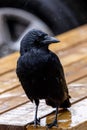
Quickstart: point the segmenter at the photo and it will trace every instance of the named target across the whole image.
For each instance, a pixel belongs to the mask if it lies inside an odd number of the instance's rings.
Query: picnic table
[[[84,25],[64,33],[58,36],[56,36],[61,42],[57,44],[51,44],[49,48],[59,56],[61,61],[64,68],[65,75],[71,97],[71,99],[72,107],[66,110],[59,110],[58,119],[58,124],[59,124],[58,128],[54,127],[51,129],[64,130],[87,130],[87,25]],[[45,130],[46,128],[46,124],[52,121],[55,115],[54,114],[54,109],[49,106],[47,106],[43,99],[40,103],[39,109],[38,116],[41,120],[41,125],[36,128],[33,127],[33,124],[31,125],[32,120],[33,122],[35,105],[30,102],[20,84],[16,75],[15,69],[16,67],[16,63],[19,56],[19,52],[15,52],[15,53],[9,55],[5,57],[0,59],[0,130],[35,130],[33,129],[41,130],[39,129]]]

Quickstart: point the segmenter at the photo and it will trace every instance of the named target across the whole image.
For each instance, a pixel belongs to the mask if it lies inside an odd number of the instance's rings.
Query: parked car
[[[14,51],[19,50],[20,43],[21,39],[25,34],[28,31],[33,28],[37,28],[42,30],[46,32],[51,35],[57,35],[76,27],[86,23],[87,21],[87,17],[86,12],[87,14],[86,2],[83,1],[85,0],[79,0],[79,2],[76,0],[34,0],[0,0],[0,56],[6,55]]]

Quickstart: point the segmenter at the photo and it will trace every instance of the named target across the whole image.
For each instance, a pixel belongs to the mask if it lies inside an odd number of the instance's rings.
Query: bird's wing
[[[53,71],[52,73],[54,73],[55,74],[56,79],[58,80],[58,82],[60,82],[61,86],[62,86],[67,96],[68,96],[68,88],[67,88],[67,84],[66,84],[65,75],[64,75],[64,70],[63,70],[63,67],[59,59],[54,53],[51,53],[51,57],[49,61],[50,61],[50,64],[52,64],[52,66],[51,66],[52,68],[50,69]],[[53,69],[53,70],[52,69]],[[54,72],[55,72],[55,73]]]
[[[71,104],[69,100],[70,96],[69,95],[68,89],[65,78],[63,67],[58,57],[56,57],[58,56],[53,53],[52,52],[49,58],[49,69],[48,67],[51,76],[51,73],[53,77],[57,79],[56,80],[58,83],[58,88],[60,89],[54,89],[57,91],[57,90],[63,93],[59,93],[58,98],[59,98],[60,96],[61,98],[62,100],[60,103],[60,107],[66,108],[71,106]],[[51,105],[53,104],[52,100],[46,99],[48,100],[48,104],[52,104]],[[59,92],[55,93],[57,94]],[[64,97],[61,97],[61,96],[62,96]],[[54,104],[53,106],[55,106]]]

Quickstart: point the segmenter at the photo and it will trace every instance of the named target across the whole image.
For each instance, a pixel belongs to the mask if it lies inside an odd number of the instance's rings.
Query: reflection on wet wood
[[[61,43],[56,45],[54,44],[50,46],[50,49],[56,52],[60,58],[61,61],[64,67],[65,74],[70,94],[72,96],[71,101],[73,105],[70,109],[66,110],[59,111],[58,119],[59,127],[57,128],[55,127],[51,129],[66,130],[87,130],[87,102],[87,48],[87,25],[83,26],[75,29],[65,33],[58,36],[58,39],[60,39]],[[39,117],[41,118],[41,126],[36,128],[32,127],[34,126],[28,124],[33,121],[34,113],[34,108],[35,108],[34,104],[32,104],[26,96],[19,82],[15,73],[16,62],[19,55],[19,53],[17,52],[13,54],[4,58],[0,59],[0,130],[31,130],[35,129],[40,130],[40,129],[44,130],[45,129],[46,130],[46,124],[52,121],[54,117],[54,113],[49,114],[55,110],[50,107],[45,105],[45,102],[42,100],[40,104],[38,116]]]
[[[26,96],[22,88],[23,87],[19,87],[17,88],[16,88],[12,90],[5,93],[1,94],[0,99],[0,114],[1,114],[16,107],[20,105],[29,101],[29,100]]]
[[[71,130],[77,126],[78,125],[82,124],[82,123],[87,121],[87,113],[86,115],[87,109],[87,99],[84,100],[79,102],[73,105],[72,106],[72,107],[67,110],[61,110],[59,113],[58,118],[59,128],[66,130],[64,129],[66,128],[70,128]],[[32,121],[33,121],[34,112],[33,114],[34,107],[31,103],[27,103],[26,105],[21,106],[16,109],[16,111],[14,110],[8,112],[2,115],[1,114],[0,121],[2,124],[6,124],[11,126],[12,125],[20,126],[22,125],[27,127],[27,129],[31,128],[34,129],[33,126],[34,125],[25,125],[28,123]],[[54,118],[54,113],[51,114],[41,119],[41,127],[39,128],[45,128],[46,124],[52,122],[52,121]],[[44,114],[48,114],[48,108],[50,113],[52,111],[51,107],[46,106],[46,104],[44,107],[43,102],[39,105],[41,105],[39,109],[39,117],[43,116]],[[31,113],[28,113],[28,109],[29,111]],[[11,120],[12,119],[14,120]],[[17,119],[19,120],[16,120]]]
[[[59,112],[58,119],[58,126],[59,124],[58,128],[54,127],[51,129],[55,130],[53,129],[62,130],[80,130],[84,129],[82,130],[87,130],[87,113],[86,115],[87,111],[87,99],[86,99],[82,101],[81,101],[76,104],[72,105],[72,107],[66,110],[62,110]],[[54,118],[54,113],[52,114],[51,115],[46,117],[43,119],[42,118],[41,124],[42,122],[41,126],[43,127],[38,127],[37,130],[42,129],[42,130],[46,129],[46,124],[52,122]],[[37,129],[33,127],[33,124],[32,126],[28,125],[27,126],[27,130],[33,129],[31,130]],[[84,125],[83,127],[83,123],[84,121]]]

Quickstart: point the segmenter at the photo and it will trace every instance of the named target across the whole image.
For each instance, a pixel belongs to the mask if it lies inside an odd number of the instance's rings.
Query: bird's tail
[[[68,99],[72,97],[68,96],[70,97],[68,98],[62,103],[60,107],[63,108],[69,108],[71,106],[70,99]]]
[[[57,102],[56,104],[52,99],[47,99],[45,100],[47,105],[52,106],[54,109],[57,105],[56,106]]]

